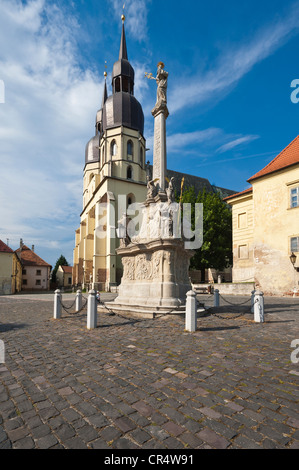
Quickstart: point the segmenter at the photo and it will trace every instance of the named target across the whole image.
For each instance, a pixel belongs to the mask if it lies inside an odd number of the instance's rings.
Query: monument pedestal
[[[116,312],[121,311],[133,313],[138,311],[138,313],[151,316],[155,313],[169,313],[176,310],[180,307],[185,305],[186,299],[186,294],[191,288],[188,272],[189,260],[193,253],[184,249],[184,245],[181,240],[168,238],[153,240],[143,244],[131,244],[126,247],[117,249],[117,252],[122,258],[124,270],[118,296],[113,303],[106,304]]]

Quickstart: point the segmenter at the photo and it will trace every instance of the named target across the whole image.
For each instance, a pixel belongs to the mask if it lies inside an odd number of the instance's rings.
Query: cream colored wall
[[[138,202],[143,202],[146,198],[146,186],[126,181],[111,179],[106,180],[100,190],[95,199],[95,233],[93,247],[93,268],[94,266],[93,279],[97,283],[97,274],[98,270],[108,270],[111,284],[116,282],[116,270],[122,268],[121,260],[116,255],[115,250],[119,245],[119,241],[116,235],[116,229],[118,225],[118,221],[122,216],[127,204],[128,196],[131,196],[132,200]],[[107,194],[111,198],[109,201],[112,212],[109,214],[105,211],[100,214],[97,206],[101,201],[102,197]],[[110,218],[110,236],[108,236],[109,224],[109,216]]]
[[[0,256],[0,295],[8,295],[12,293],[12,277],[11,277],[13,273],[13,253],[2,253],[1,251]]]
[[[260,179],[253,183],[254,199],[254,217],[255,221],[254,240],[255,249],[254,254],[255,268],[256,278],[261,288],[267,292],[276,293],[285,293],[290,292],[295,285],[299,291],[299,275],[294,269],[289,258],[291,253],[290,248],[290,238],[294,236],[299,236],[299,207],[294,208],[290,208],[290,187],[299,186],[299,166],[287,169]],[[297,253],[298,259],[299,262],[299,253]]]
[[[252,194],[244,196],[238,198],[238,203],[233,203],[232,212],[233,242],[233,282],[249,282],[254,280],[253,251],[253,201]]]
[[[252,182],[253,196],[240,195],[229,202],[232,207],[233,225],[233,282],[243,282],[255,280],[256,284],[266,294],[274,294],[278,295],[291,294],[295,286],[299,290],[299,274],[294,269],[290,261],[290,238],[299,236],[299,207],[290,208],[290,189],[299,185],[299,167],[296,166],[271,174]],[[248,259],[239,259],[239,247],[243,245],[248,245]],[[243,213],[247,213],[247,226],[242,228],[238,227],[238,216]],[[295,253],[298,257],[296,267],[299,267],[299,253]]]
[[[65,273],[60,265],[56,273],[56,278],[59,284],[59,286],[67,287],[71,287],[72,283],[72,281],[70,285],[68,282],[68,279],[73,277],[72,276],[70,273]]]
[[[49,268],[45,266],[24,266],[25,271],[26,269],[26,274],[23,274],[22,278],[27,280],[27,285],[22,284],[22,290],[48,290],[49,288]],[[41,281],[41,285],[36,285],[36,281],[37,279]],[[41,275],[36,274],[37,270],[41,270]]]

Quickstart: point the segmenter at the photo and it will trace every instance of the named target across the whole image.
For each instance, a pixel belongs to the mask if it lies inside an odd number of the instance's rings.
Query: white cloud
[[[253,141],[259,138],[259,136],[253,135],[247,135],[249,136],[240,137],[233,140],[221,146],[221,147],[216,150],[216,153],[223,153],[233,149],[234,148],[243,144],[245,144]]]
[[[0,104],[0,157],[2,182],[0,188],[0,240],[8,238],[15,244],[21,237],[29,246],[35,242],[37,251],[46,248],[53,249],[60,243],[67,251],[66,255],[71,262],[74,243],[74,231],[77,227],[82,206],[82,169],[84,161],[84,146],[81,142],[86,142],[92,135],[96,110],[100,107],[103,82],[91,70],[81,71],[76,58],[77,52],[75,38],[78,26],[75,18],[69,15],[65,17],[57,6],[49,4],[43,0],[32,0],[24,4],[19,0],[0,0],[1,13],[0,18],[0,62],[1,78],[5,84],[5,104]],[[48,254],[54,256],[55,250]]]
[[[218,140],[223,133],[221,129],[215,128],[208,128],[208,129],[186,133],[178,133],[170,135],[167,141],[167,147],[169,151],[174,153],[178,152],[182,152],[183,149],[187,150],[196,145],[196,144],[205,143],[215,142],[216,138]]]
[[[212,64],[211,68],[205,72],[196,73],[191,77],[184,77],[177,81],[177,85],[170,90],[169,97],[169,107],[171,114],[186,106],[192,106],[209,101],[218,100],[222,97],[246,74],[251,71],[254,66],[272,54],[280,47],[288,41],[292,34],[297,34],[299,26],[299,2],[295,2],[286,17],[277,21],[258,32],[253,39],[245,44],[236,46],[231,46],[229,50],[221,52],[221,57],[216,64]]]
[[[112,4],[117,18],[121,18],[120,17],[123,11],[123,5],[125,5],[124,11],[126,19],[126,26],[131,37],[141,42],[142,41],[146,40],[148,31],[147,21],[148,7],[149,3],[151,3],[151,0],[112,0]]]

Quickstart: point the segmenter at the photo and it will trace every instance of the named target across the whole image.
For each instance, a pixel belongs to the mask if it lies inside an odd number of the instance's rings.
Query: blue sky
[[[129,59],[135,70],[135,96],[142,104],[145,116],[145,137],[151,150],[153,141],[153,118],[150,112],[155,103],[156,93],[155,83],[144,78],[145,71],[155,74],[157,62],[162,60],[169,74],[168,89],[169,116],[167,126],[168,168],[208,178],[212,184],[238,191],[248,188],[247,179],[266,165],[298,135],[299,104],[291,102],[291,82],[299,77],[298,59],[299,41],[299,1],[270,0],[241,2],[234,0],[184,0],[126,0],[125,5],[127,46]],[[121,17],[124,0],[80,0],[75,2],[63,0],[0,0],[0,79],[5,83],[5,103],[0,103],[0,156],[1,172],[0,197],[0,238],[16,250],[21,237],[28,246],[34,244],[39,255],[53,265],[62,252],[71,264],[75,230],[79,225],[82,206],[82,181],[85,145],[93,135],[95,115],[101,104],[104,79],[103,74],[107,63],[109,95],[112,67],[118,57],[121,29]],[[152,162],[152,149],[146,156]]]

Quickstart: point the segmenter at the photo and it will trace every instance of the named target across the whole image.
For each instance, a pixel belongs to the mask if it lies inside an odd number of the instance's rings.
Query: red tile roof
[[[250,182],[253,180],[269,174],[280,170],[299,163],[299,136],[297,136],[290,144],[263,169],[247,180]]]
[[[23,245],[22,250],[18,249],[16,251],[24,266],[41,266],[52,267],[42,259],[25,245]]]
[[[232,198],[247,194],[248,192],[248,194],[252,192],[252,188],[253,187],[249,188],[241,192],[233,194],[223,199],[225,201],[229,200],[230,199],[234,199]]]
[[[72,273],[72,266],[61,266],[61,267],[65,273],[73,274]]]
[[[1,240],[0,241],[0,252],[9,253],[13,253],[13,250]]]

